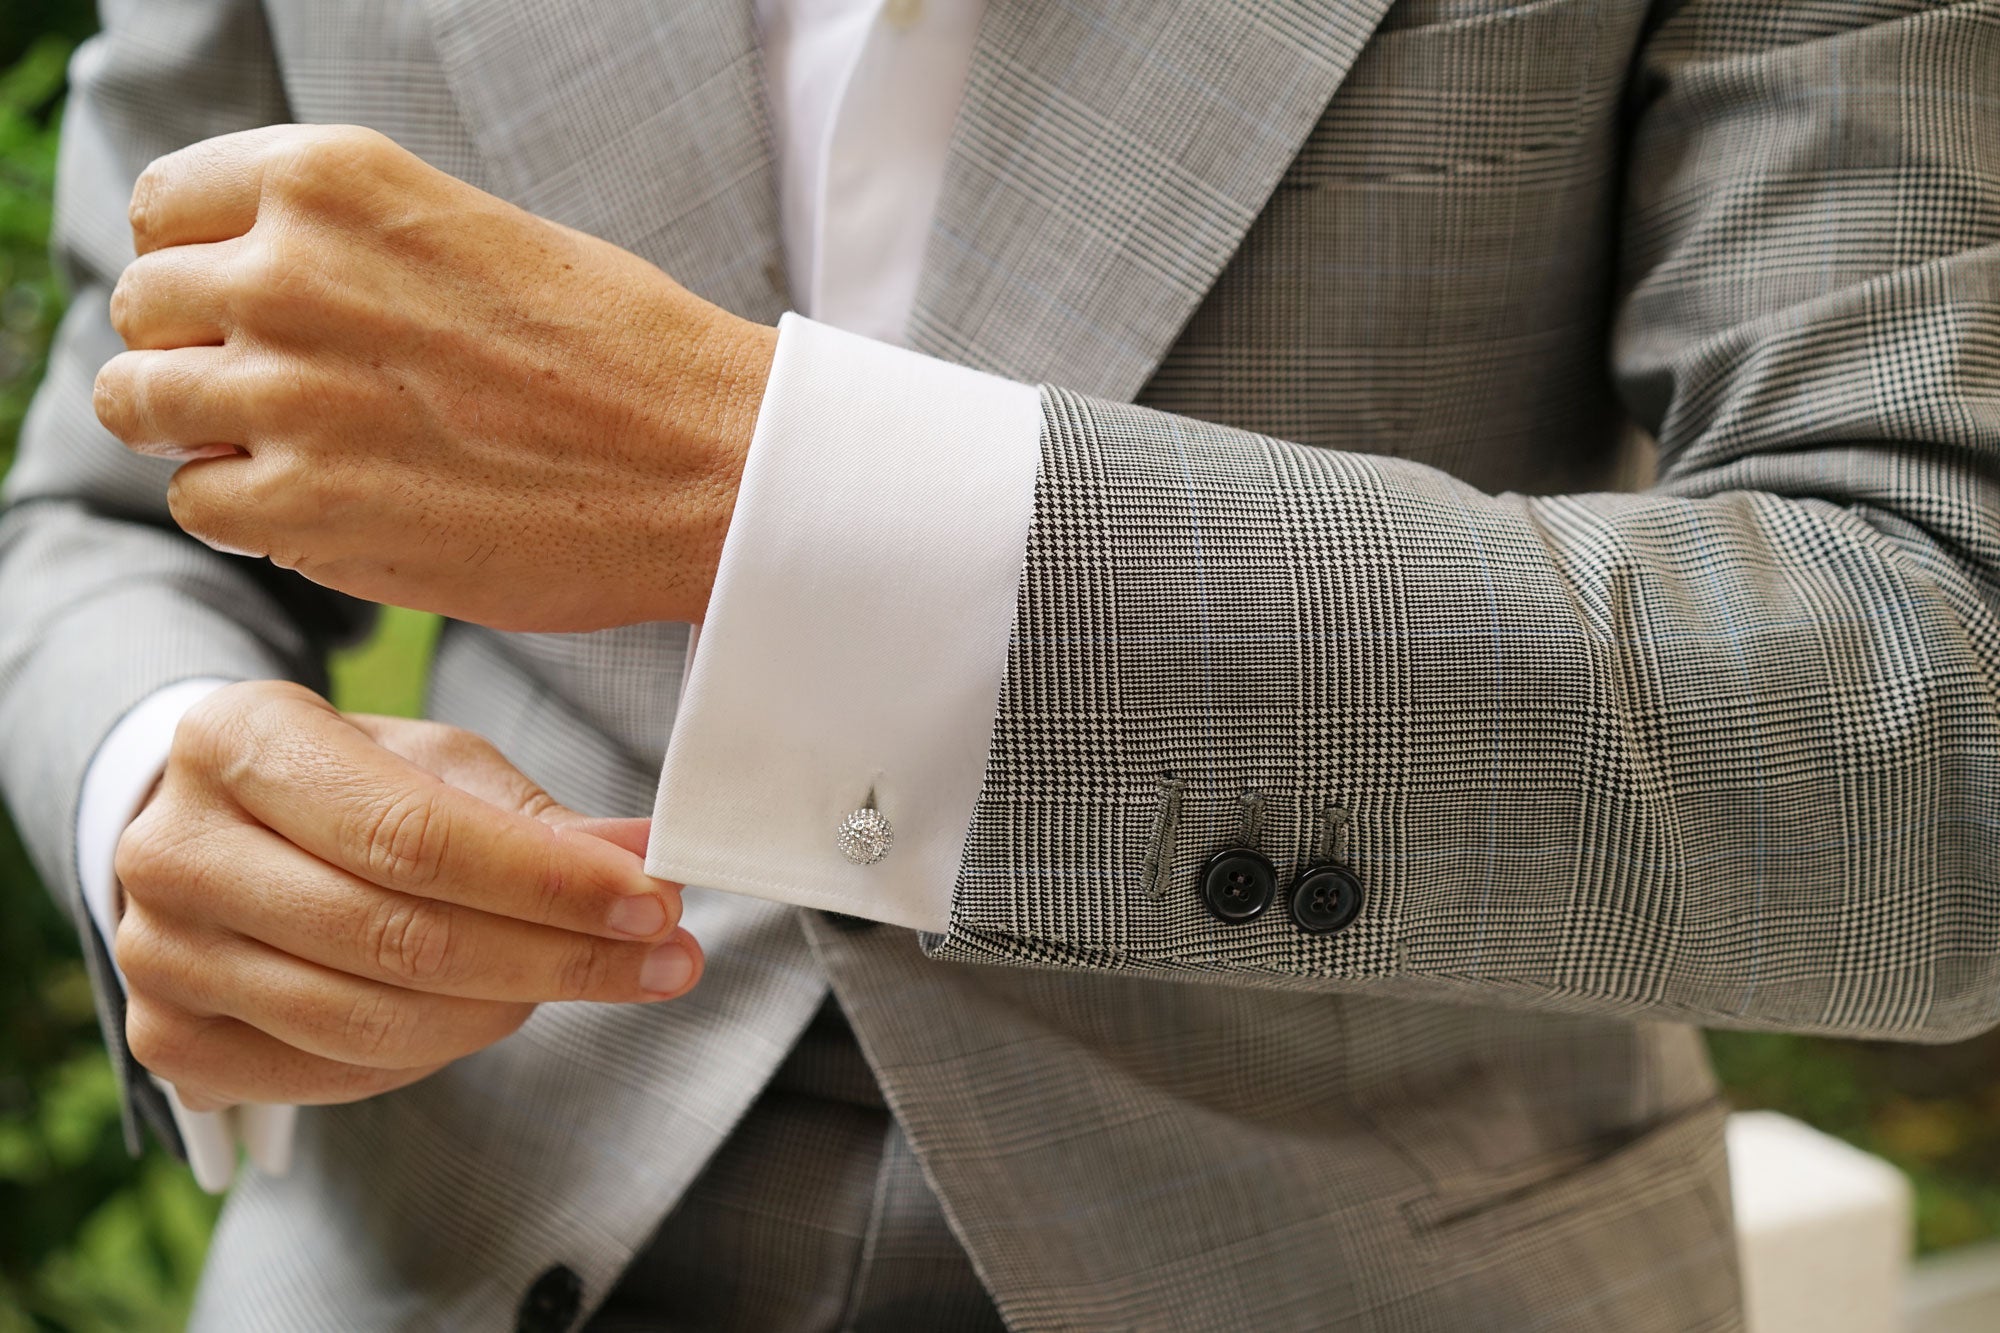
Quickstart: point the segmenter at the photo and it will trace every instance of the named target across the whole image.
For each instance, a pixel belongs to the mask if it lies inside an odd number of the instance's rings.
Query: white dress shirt
[[[985,0],[756,0],[775,138],[783,241],[797,315],[786,316],[705,622],[697,637],[658,793],[646,867],[654,876],[941,932],[990,741],[1032,505],[1041,411],[1036,390],[899,349],[912,306]],[[87,904],[107,943],[113,938],[119,896],[112,865],[117,839],[159,774],[178,719],[221,681],[184,681],[148,697],[111,731],[86,775],[79,816],[79,871]],[[192,1114],[166,1089],[198,1180],[211,1191],[228,1185],[240,1140],[261,1170],[284,1170],[295,1108],[261,1106]],[[870,798],[894,826],[894,846],[876,865],[850,865],[834,841],[842,819]]]

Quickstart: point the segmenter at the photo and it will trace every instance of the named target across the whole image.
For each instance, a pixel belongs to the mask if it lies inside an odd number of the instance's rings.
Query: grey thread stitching
[[[1146,892],[1149,898],[1157,900],[1166,896],[1170,885],[1172,854],[1185,782],[1175,777],[1159,781],[1156,815],[1142,874]]]
[[[1262,792],[1254,788],[1245,790],[1238,798],[1239,816],[1239,845],[1253,850],[1257,848],[1262,821],[1265,799]]]
[[[1319,832],[1316,847],[1316,860],[1322,863],[1331,863],[1338,860],[1340,841],[1350,817],[1349,812],[1343,807],[1329,804],[1321,811]]]

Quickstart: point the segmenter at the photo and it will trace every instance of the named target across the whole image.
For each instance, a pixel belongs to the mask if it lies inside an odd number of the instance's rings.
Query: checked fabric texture
[[[194,1320],[197,1330],[505,1329],[541,1278],[566,1268],[584,1318],[651,1279],[648,1244],[711,1206],[775,1108],[765,1089],[832,992],[897,1128],[843,1168],[814,1148],[826,1126],[786,1130],[802,1161],[910,1190],[908,1217],[940,1218],[1012,1329],[1723,1330],[1741,1326],[1720,1120],[1695,1022],[1932,1041],[1994,1022],[2000,909],[2000,5],[1991,0],[991,0],[926,257],[910,339],[920,351],[1049,386],[1037,504],[989,767],[944,937],[852,929],[766,903],[691,890],[688,922],[711,959],[702,987],[667,1007],[546,1006],[516,1037],[395,1095],[304,1114],[293,1174],[245,1181],[224,1210]],[[282,119],[368,123],[480,187],[642,254],[704,297],[769,323],[785,306],[769,128],[748,0],[105,0],[108,34],[79,55],[66,127],[57,242],[76,292],[0,516],[0,782],[49,885],[75,906],[75,795],[92,749],[133,701],[186,675],[319,679],[324,648],[362,621],[359,609],[185,539],[165,514],[165,467],[124,454],[90,413],[132,179],[151,157],[205,136]],[[429,709],[486,735],[569,806],[612,815],[647,810],[675,706],[683,627],[536,637],[446,627]],[[1195,869],[1235,839],[1244,791],[1262,796],[1261,847],[1289,881],[1333,806],[1369,901],[1345,933],[1304,935],[1280,911],[1227,927],[1201,909]],[[102,945],[78,910],[116,1061],[127,1060]],[[1657,479],[1632,491],[1634,439],[1657,454]],[[1181,801],[1166,845],[1156,836],[1164,791]]]
[[[1157,412],[1050,390],[1040,488],[996,742],[943,956],[999,956],[1282,985],[1385,983],[1398,993],[1835,1033],[1950,1040],[2000,1017],[2000,258],[2000,15],[1991,6],[1668,6],[1629,78],[1605,27],[1641,14],[1559,1],[1507,10],[1459,5],[1426,49],[1388,22],[1142,396]],[[1318,811],[1340,805],[1372,906],[1349,932],[1305,936],[1279,914],[1220,932],[1187,892],[1158,907],[1133,892],[1161,780],[1185,778],[1175,883],[1227,840],[1242,790],[1266,797],[1264,845],[1286,879],[1309,859]],[[1489,494],[1472,483],[1546,490],[1605,409],[1602,388],[1659,441],[1659,482],[1648,494]],[[1622,179],[1598,170],[1620,108],[1635,120]]]

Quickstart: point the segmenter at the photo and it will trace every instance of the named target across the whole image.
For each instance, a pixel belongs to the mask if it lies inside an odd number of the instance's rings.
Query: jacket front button
[[[1271,863],[1261,854],[1248,848],[1237,847],[1223,850],[1209,859],[1202,871],[1201,890],[1204,902],[1213,915],[1226,922],[1237,923],[1253,920],[1268,908],[1275,894],[1276,876]]]
[[[1294,919],[1301,928],[1311,933],[1334,933],[1346,928],[1360,912],[1364,897],[1360,881],[1350,868],[1338,864],[1323,864],[1307,869],[1299,878],[1292,891],[1291,908]]]
[[[582,1282],[577,1273],[565,1265],[558,1264],[543,1272],[525,1294],[517,1313],[516,1333],[564,1333],[576,1318],[582,1304]]]

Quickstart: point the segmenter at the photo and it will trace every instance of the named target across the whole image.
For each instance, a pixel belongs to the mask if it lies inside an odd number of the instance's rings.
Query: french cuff
[[[948,927],[951,895],[989,750],[1033,506],[1042,418],[1039,391],[787,314],[781,322],[776,353],[704,624],[690,664],[657,795],[646,867],[654,876],[940,933]]]
[[[81,892],[90,917],[105,944],[120,991],[127,989],[113,946],[121,904],[115,865],[117,843],[164,770],[178,723],[192,707],[229,682],[220,678],[191,678],[158,689],[129,710],[106,736],[86,770],[78,804],[77,863]],[[201,1188],[213,1194],[226,1190],[234,1175],[239,1140],[247,1142],[254,1163],[269,1174],[283,1174],[290,1162],[294,1107],[285,1106],[243,1106],[212,1113],[188,1110],[171,1084],[147,1074],[163,1092],[179,1132],[189,1166]]]

